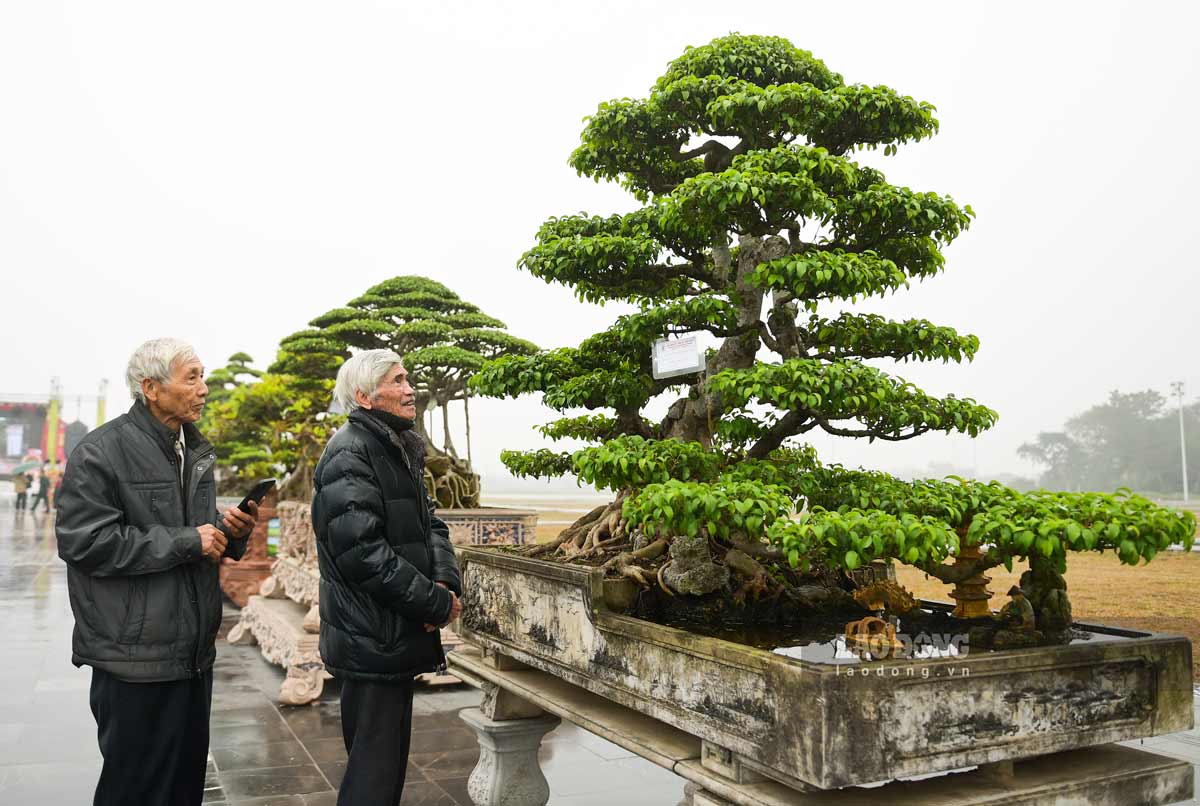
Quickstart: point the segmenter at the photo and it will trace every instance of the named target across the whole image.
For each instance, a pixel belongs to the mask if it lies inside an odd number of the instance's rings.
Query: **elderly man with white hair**
[[[342,729],[348,760],[338,799],[340,806],[395,806],[402,798],[410,742],[414,677],[445,664],[438,628],[459,616],[460,576],[446,525],[437,517],[423,482],[424,441],[411,430],[416,416],[413,390],[400,356],[389,350],[369,350],[354,355],[339,369],[334,394],[342,409],[349,412],[348,422],[330,440],[316,470],[312,513],[320,567],[320,651],[328,672],[341,681]]]
[[[72,452],[62,484],[56,523],[58,553],[68,566],[68,589],[75,622],[72,643],[72,663],[92,666],[90,704],[97,723],[103,766],[93,802],[97,805],[156,806],[202,803],[206,775],[215,642],[223,611],[217,566],[223,556],[240,559],[255,522],[256,508],[251,502],[249,515],[235,508],[219,514],[216,507],[213,449],[196,428],[207,398],[203,366],[190,345],[176,339],[156,339],[139,346],[129,361],[126,378],[135,403],[127,413],[89,433]]]

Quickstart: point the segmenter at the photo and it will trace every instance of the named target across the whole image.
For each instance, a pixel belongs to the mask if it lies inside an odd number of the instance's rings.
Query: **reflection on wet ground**
[[[0,678],[0,804],[90,804],[100,765],[95,728],[87,700],[90,672],[70,664],[71,614],[67,595],[65,567],[56,555],[52,514],[14,513],[5,483],[0,486],[0,620],[4,638]],[[254,647],[233,647],[219,639],[215,672],[211,743],[206,803],[299,805],[334,804],[345,763],[336,682],[328,686],[318,704],[299,708],[279,707],[273,698],[283,678],[282,671],[266,663]],[[542,765],[552,789],[551,803],[576,806],[676,804],[682,792],[682,779],[566,722],[542,744]],[[479,756],[474,736],[456,714],[460,709],[479,705],[478,691],[462,686],[418,691],[414,705],[414,731],[403,803],[469,806],[467,779]],[[226,610],[226,629],[237,617],[231,605]]]

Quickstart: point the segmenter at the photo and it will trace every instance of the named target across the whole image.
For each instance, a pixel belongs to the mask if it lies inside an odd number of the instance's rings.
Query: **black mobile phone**
[[[272,478],[257,482],[239,504],[237,508],[249,515],[248,502],[253,501],[256,505],[260,504],[263,498],[276,484],[276,479]]]

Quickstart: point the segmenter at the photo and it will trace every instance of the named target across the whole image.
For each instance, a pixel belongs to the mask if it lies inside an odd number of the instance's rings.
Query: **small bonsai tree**
[[[337,371],[349,354],[344,344],[334,339],[301,331],[282,339],[276,360],[269,368],[270,387],[262,386],[264,411],[273,409],[274,417],[264,422],[264,434],[273,458],[286,473],[286,478],[280,489],[280,499],[309,501],[312,497],[315,468],[327,442],[345,419],[344,415],[329,412]]]
[[[442,284],[420,276],[398,276],[373,286],[361,296],[310,321],[311,333],[356,349],[388,348],[403,356],[416,392],[416,431],[425,440],[427,456],[427,484],[441,507],[461,508],[478,506],[479,478],[470,465],[469,379],[487,360],[506,355],[529,355],[538,351],[535,345],[504,332],[504,323],[482,313],[476,305],[463,300]],[[462,401],[466,426],[468,456],[464,460],[454,447],[449,424],[449,406],[455,401]],[[437,447],[425,424],[425,414],[434,406],[442,411],[442,447]]]
[[[879,170],[851,160],[852,151],[882,148],[885,154],[938,131],[932,107],[882,86],[849,85],[812,55],[779,38],[732,35],[685,51],[654,84],[647,98],[605,102],[587,122],[570,163],[584,177],[620,182],[643,206],[628,214],[600,217],[583,214],[548,219],[520,265],[540,279],[572,286],[583,301],[630,301],[641,309],[574,347],[493,360],[472,382],[481,393],[502,397],[542,391],[546,405],[565,414],[581,408],[595,413],[561,418],[541,429],[550,438],[574,437],[599,444],[573,452],[504,452],[501,459],[518,476],[570,474],[616,494],[612,505],[597,508],[533,553],[602,559],[606,570],[673,593],[776,597],[810,606],[831,599],[830,569],[851,571],[873,560],[899,560],[965,586],[987,568],[1025,556],[1033,562],[1030,602],[1063,615],[1065,596],[1061,575],[1068,551],[1113,549],[1129,564],[1193,535],[1195,520],[1136,497],[1016,492],[998,485],[956,480],[906,483],[883,474],[824,467],[798,439],[815,430],[842,437],[897,441],[936,431],[977,435],[995,422],[996,413],[966,397],[935,397],[867,362],[875,359],[964,361],[976,354],[978,339],[923,320],[891,321],[872,314],[828,311],[839,303],[889,294],[944,270],[943,249],[967,228],[974,213],[945,196],[890,184]],[[707,331],[717,340],[700,373],[655,380],[650,361],[654,341],[689,331]],[[665,418],[653,422],[642,415],[652,399],[673,393]]]
[[[216,478],[218,490],[221,494],[232,495],[240,493],[256,480],[273,474],[268,450],[260,441],[259,423],[264,421],[263,413],[252,404],[245,403],[248,398],[260,398],[261,394],[247,394],[249,386],[257,386],[264,373],[250,366],[253,361],[252,357],[241,351],[227,358],[227,365],[213,370],[205,380],[209,390],[205,411],[199,426],[212,442],[217,456]]]
[[[205,380],[209,390],[207,400],[209,405],[225,400],[237,388],[248,383],[252,383],[262,377],[263,372],[250,366],[253,361],[251,356],[243,352],[237,352],[229,357],[226,365],[213,370]]]
[[[343,344],[324,338],[294,334],[282,340],[276,360],[265,374],[249,368],[250,357],[241,352],[231,357],[229,366],[214,371],[209,377],[210,397],[201,427],[208,433],[217,451],[221,491],[230,495],[242,492],[256,480],[273,476],[283,479],[278,493],[282,500],[306,500],[312,497],[312,475],[325,443],[343,418],[327,412],[336,372],[347,354]],[[243,377],[257,379],[243,383]]]

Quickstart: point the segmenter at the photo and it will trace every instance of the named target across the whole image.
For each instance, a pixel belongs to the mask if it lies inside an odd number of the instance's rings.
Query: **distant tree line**
[[[1133,393],[1111,392],[1107,401],[1092,407],[1068,420],[1063,430],[1039,433],[1036,439],[1019,446],[1018,455],[1046,468],[1039,480],[1040,486],[1077,491],[1109,491],[1122,487],[1174,497],[1182,493],[1180,450],[1179,415],[1176,405],[1158,392],[1150,389]],[[1184,406],[1184,428],[1189,442],[1188,461],[1189,494],[1200,494],[1200,399]]]

